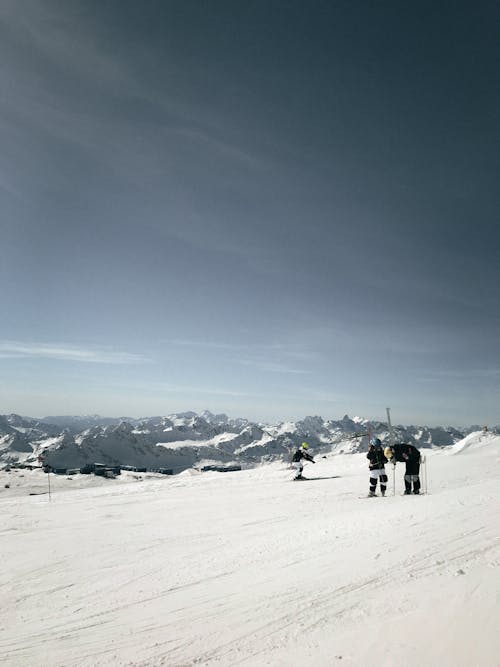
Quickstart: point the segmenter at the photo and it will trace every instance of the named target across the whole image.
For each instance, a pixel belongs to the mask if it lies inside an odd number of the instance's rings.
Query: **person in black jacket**
[[[375,438],[370,441],[370,446],[367,455],[369,461],[370,479],[370,483],[369,496],[376,496],[375,489],[376,491],[377,480],[380,481],[381,496],[385,495],[388,477],[385,472],[385,465],[388,461],[384,453],[380,439]]]
[[[405,462],[406,466],[405,475],[405,494],[408,495],[412,493],[412,483],[413,485],[413,494],[420,494],[420,482],[419,473],[421,456],[419,450],[411,444],[399,443],[386,448],[384,452],[385,456],[395,465],[396,462]]]
[[[309,445],[308,443],[303,442],[299,449],[295,452],[292,458],[292,467],[294,467],[296,471],[295,477],[292,479],[297,480],[306,479],[302,476],[303,466],[304,466],[303,462],[304,460],[312,462],[314,464],[315,462],[312,456],[308,453]]]

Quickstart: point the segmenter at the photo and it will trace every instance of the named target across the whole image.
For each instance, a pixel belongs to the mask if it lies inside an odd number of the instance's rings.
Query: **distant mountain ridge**
[[[367,450],[369,429],[383,441],[389,438],[388,424],[345,415],[341,420],[325,420],[319,416],[308,416],[301,420],[268,425],[252,422],[246,419],[231,419],[225,414],[214,415],[207,410],[200,414],[187,412],[138,419],[126,417],[117,419],[97,416],[53,416],[36,419],[13,414],[0,416],[0,465],[37,464],[39,456],[43,455],[44,461],[54,468],[77,468],[89,463],[100,462],[109,465],[127,465],[151,469],[168,468],[176,472],[207,463],[237,463],[247,466],[275,460],[289,460],[290,452],[304,440],[308,441],[316,454],[341,454]],[[474,430],[481,430],[478,425],[459,430],[452,427],[394,426],[396,440],[411,443],[420,448],[453,445]]]

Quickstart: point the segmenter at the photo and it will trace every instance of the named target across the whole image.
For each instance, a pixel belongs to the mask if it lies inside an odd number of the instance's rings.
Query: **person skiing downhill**
[[[302,475],[304,465],[303,461],[305,460],[310,462],[314,464],[315,462],[312,456],[308,452],[309,444],[304,441],[294,454],[292,458],[292,466],[296,471],[295,477],[292,479],[297,480],[306,479]]]
[[[384,451],[385,456],[396,466],[396,462],[405,462],[406,466],[405,473],[405,495],[412,494],[412,483],[413,485],[413,494],[420,494],[420,485],[421,487],[419,473],[421,456],[418,449],[412,445],[403,443],[399,443],[386,448]]]
[[[369,496],[371,497],[376,496],[375,489],[376,491],[377,480],[380,480],[380,487],[381,495],[385,496],[387,482],[388,478],[385,472],[385,463],[389,462],[384,453],[381,441],[377,438],[373,438],[370,442],[370,446],[367,455],[367,459],[369,460],[370,480]]]

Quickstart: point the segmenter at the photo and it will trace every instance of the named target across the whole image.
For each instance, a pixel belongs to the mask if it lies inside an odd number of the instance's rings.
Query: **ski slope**
[[[42,489],[47,478],[37,471],[24,476],[16,488],[4,489],[6,473],[1,473],[0,514],[2,619],[0,623],[0,665],[50,667],[133,667],[205,665],[347,666],[420,667],[496,667],[500,665],[500,437],[474,433],[464,445],[427,453],[429,495],[402,497],[404,465],[396,468],[396,495],[383,498],[361,498],[368,490],[368,462],[363,454],[331,456],[305,468],[309,482],[291,482],[292,471],[278,463],[235,473],[182,474],[172,477],[112,480],[52,478],[52,501],[45,495],[27,495],[31,488]]]

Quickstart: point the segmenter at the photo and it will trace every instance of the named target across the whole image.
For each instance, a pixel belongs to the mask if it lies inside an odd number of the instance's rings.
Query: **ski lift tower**
[[[390,408],[388,407],[386,408],[389,434],[389,445],[392,446],[395,444],[394,432],[392,426],[390,414]]]

